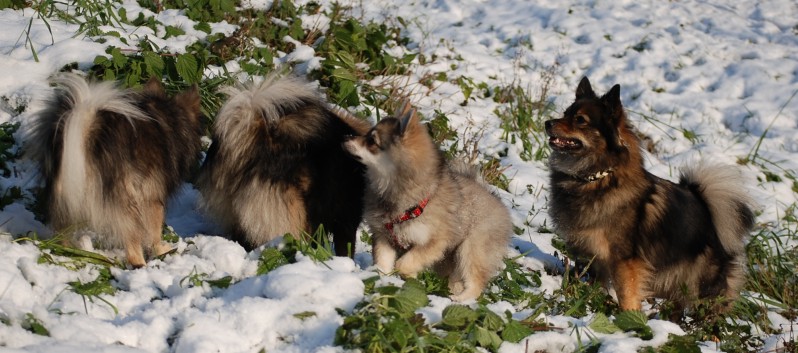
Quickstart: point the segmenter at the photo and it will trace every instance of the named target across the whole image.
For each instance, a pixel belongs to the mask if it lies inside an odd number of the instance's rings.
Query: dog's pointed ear
[[[587,77],[583,77],[578,86],[576,90],[576,99],[595,97],[595,94]]]
[[[600,98],[602,102],[611,112],[613,116],[617,118],[618,116],[622,115],[623,108],[620,97],[620,85],[616,84],[605,94]]]
[[[617,131],[616,136],[616,146],[627,148],[629,146],[628,142],[623,139],[624,132],[627,128],[626,123],[626,119],[620,97],[620,84],[615,84],[611,89],[600,98],[601,102],[609,109],[611,122],[615,127]]]
[[[160,96],[164,96],[165,92],[164,88],[160,80],[155,76],[151,76],[150,78],[144,86],[144,92],[155,95]]]
[[[188,89],[180,93],[175,97],[175,101],[186,109],[193,113],[200,114],[201,108],[201,97],[199,91],[198,85],[194,84]]]
[[[400,123],[400,135],[404,135],[408,128],[417,123],[418,118],[417,113],[415,109],[411,107],[409,101],[404,100],[401,107],[397,112],[396,116]]]
[[[615,108],[619,108],[622,106],[620,98],[620,85],[616,83],[606,94],[601,97],[601,99],[608,107]]]

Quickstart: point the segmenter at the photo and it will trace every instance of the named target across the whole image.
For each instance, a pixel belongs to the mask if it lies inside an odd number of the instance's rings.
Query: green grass
[[[522,148],[520,156],[523,161],[541,161],[548,157],[548,140],[543,129],[545,121],[553,118],[555,107],[550,100],[558,66],[554,65],[541,70],[541,79],[537,87],[523,87],[516,83],[512,83],[504,87],[496,88],[493,98],[495,102],[503,104],[494,112],[501,121],[501,126],[504,132],[503,139],[507,142],[513,144],[521,144]]]

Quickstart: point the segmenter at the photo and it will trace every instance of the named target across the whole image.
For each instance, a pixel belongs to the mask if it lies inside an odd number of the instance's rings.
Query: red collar
[[[406,251],[410,246],[400,241],[394,232],[394,226],[401,223],[414,219],[420,216],[423,212],[425,208],[429,201],[429,197],[422,200],[414,206],[406,210],[403,214],[398,217],[392,219],[388,222],[383,225],[389,232],[391,236],[391,240],[394,245]]]

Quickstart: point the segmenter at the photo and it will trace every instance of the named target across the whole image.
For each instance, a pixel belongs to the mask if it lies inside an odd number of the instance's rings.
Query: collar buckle
[[[587,182],[592,182],[600,180],[608,176],[614,172],[615,171],[611,168],[605,170],[597,172],[586,176],[582,176],[579,178]]]

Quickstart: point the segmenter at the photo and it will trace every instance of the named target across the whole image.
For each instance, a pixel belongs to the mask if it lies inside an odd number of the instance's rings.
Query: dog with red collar
[[[365,165],[367,181],[364,219],[373,233],[373,253],[375,266],[383,273],[397,272],[404,277],[414,277],[424,269],[434,269],[440,276],[448,278],[451,298],[456,301],[469,301],[477,298],[491,278],[501,267],[508,248],[512,227],[508,209],[482,182],[477,169],[464,163],[447,163],[415,111],[406,102],[394,117],[384,118],[365,135],[352,138],[344,144],[346,149]]]

